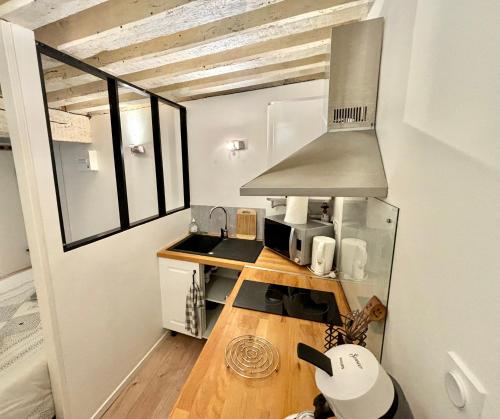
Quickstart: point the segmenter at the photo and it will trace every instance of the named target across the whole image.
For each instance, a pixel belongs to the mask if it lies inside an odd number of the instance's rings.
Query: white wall
[[[244,184],[263,172],[268,166],[267,144],[268,134],[267,107],[270,102],[300,99],[325,95],[327,91],[327,81],[319,80],[249,92],[203,99],[186,103],[189,147],[191,204],[196,205],[220,205],[232,207],[247,207],[267,208],[265,197],[243,197],[239,195],[239,188]],[[248,149],[234,154],[225,148],[228,141],[242,139],[246,141]],[[303,115],[304,127],[311,123],[306,110]]]
[[[62,249],[48,140],[37,64],[33,32],[0,21],[0,58],[7,61],[8,69],[0,68],[0,74],[8,103],[13,105],[8,115],[20,186],[22,204],[32,256],[35,284],[40,294],[40,304],[50,370],[58,411],[57,418],[89,418],[162,334],[160,295],[156,250],[185,233],[190,214],[189,209],[66,253]]]
[[[377,129],[389,186],[388,202],[400,207],[400,214],[389,305],[389,318],[383,358],[384,364],[402,384],[417,418],[465,418],[447,399],[443,383],[445,355],[448,350],[456,351],[489,391],[482,419],[498,418],[500,409],[500,336],[498,332],[500,317],[499,245],[500,217],[500,130],[498,126],[499,82],[498,26],[499,3],[495,1],[467,2],[448,0],[386,0],[382,12],[386,20],[381,72]]]
[[[189,209],[66,253],[62,252],[57,222],[52,213],[55,209],[54,202],[47,202],[44,210],[47,228],[49,257],[51,262],[51,277],[57,309],[58,332],[63,352],[63,358],[72,418],[88,418],[110,394],[161,335],[161,310],[156,250],[184,234],[190,215]]]
[[[28,246],[17,182],[12,151],[6,150],[0,150],[0,278],[16,271],[30,266],[30,259],[27,250]]]

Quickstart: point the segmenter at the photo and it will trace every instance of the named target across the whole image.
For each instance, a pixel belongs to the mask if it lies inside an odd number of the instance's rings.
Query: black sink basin
[[[185,239],[170,248],[169,250],[173,250],[180,251],[196,253],[207,254],[213,250],[222,240],[220,237],[196,234],[189,236]]]
[[[263,245],[261,241],[249,240],[230,238],[222,240],[220,237],[205,235],[195,234],[189,236],[180,242],[169,248],[168,250],[191,253],[220,258],[240,261],[254,263],[263,249]]]

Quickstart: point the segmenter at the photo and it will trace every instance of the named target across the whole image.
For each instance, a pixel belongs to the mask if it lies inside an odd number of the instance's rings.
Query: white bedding
[[[43,349],[43,340],[38,305],[30,271],[27,271],[4,280],[0,281],[0,418],[5,419],[38,418],[42,419],[54,417],[54,407],[46,358]]]

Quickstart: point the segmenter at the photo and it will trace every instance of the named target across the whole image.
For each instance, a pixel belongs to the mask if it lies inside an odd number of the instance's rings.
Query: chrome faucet
[[[212,214],[214,210],[219,209],[223,210],[225,214],[225,227],[223,228],[221,228],[221,238],[224,239],[228,238],[228,232],[227,221],[228,217],[227,212],[225,208],[220,206],[216,206],[212,208],[211,208],[209,213],[209,217],[210,219],[212,218]]]

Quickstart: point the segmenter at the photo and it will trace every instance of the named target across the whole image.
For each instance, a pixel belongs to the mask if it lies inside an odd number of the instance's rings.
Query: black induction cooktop
[[[234,307],[242,308],[285,316],[325,323],[332,323],[336,325],[341,325],[341,321],[334,293],[266,283],[248,280],[244,280],[233,304]]]

